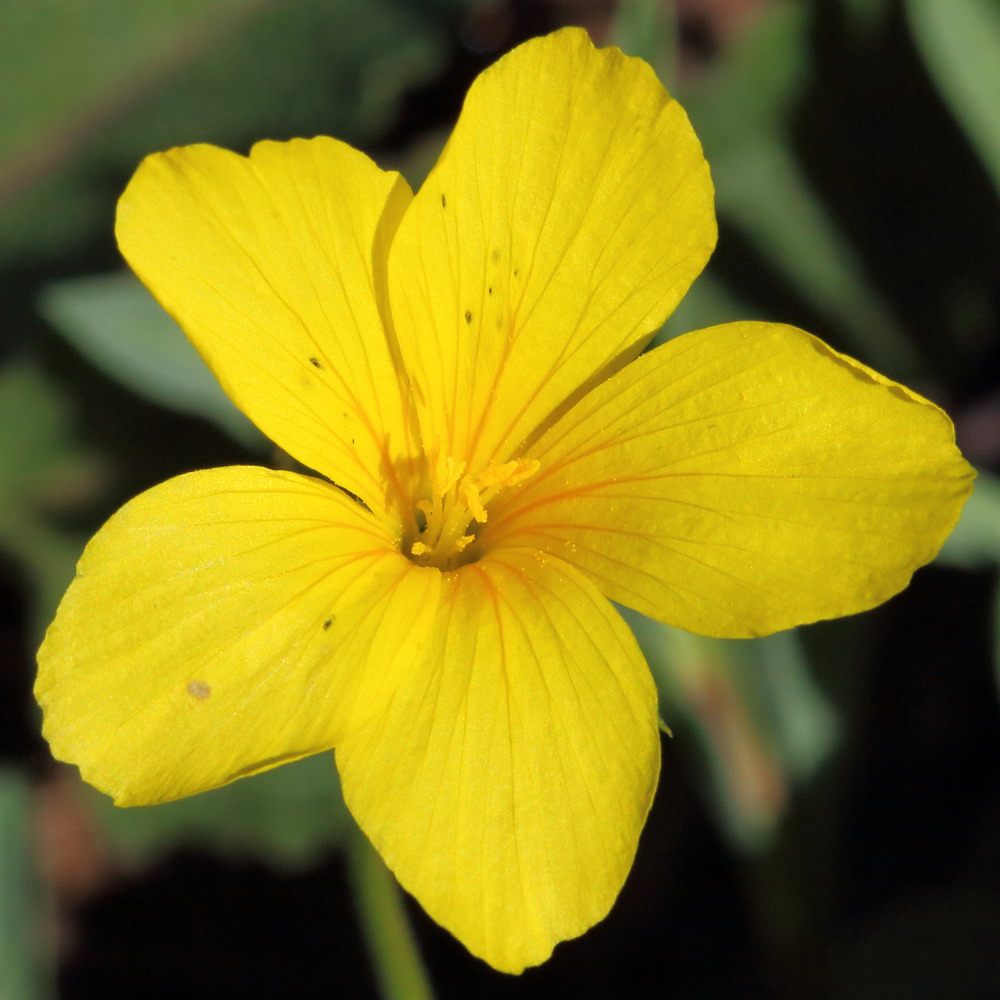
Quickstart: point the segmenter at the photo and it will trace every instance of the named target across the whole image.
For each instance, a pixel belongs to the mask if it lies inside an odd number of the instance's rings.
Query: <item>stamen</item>
[[[512,486],[524,481],[537,471],[539,464],[537,460],[531,459],[517,459],[499,466],[489,466],[480,473],[477,480],[479,486],[484,489],[496,486]]]
[[[421,564],[446,569],[452,569],[478,556],[467,552],[478,536],[478,525],[486,524],[488,517],[487,505],[502,489],[522,483],[537,471],[539,463],[532,459],[516,459],[500,465],[489,465],[475,476],[464,475],[465,463],[439,453],[430,457],[431,496],[415,503],[418,524],[422,521],[418,537],[409,545],[409,555]]]
[[[482,504],[477,487],[466,478],[462,483],[459,491],[462,501],[475,520],[481,523],[487,522],[487,513]]]

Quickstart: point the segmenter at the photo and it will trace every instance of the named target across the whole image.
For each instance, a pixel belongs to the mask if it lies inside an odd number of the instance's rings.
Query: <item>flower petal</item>
[[[482,546],[531,546],[559,555],[586,571],[608,597],[667,623],[711,636],[746,637],[870,608],[904,588],[915,569],[931,560],[956,521],[974,475],[955,447],[952,424],[939,408],[795,328],[755,323],[735,323],[685,335],[645,355],[582,400],[528,452],[543,468],[530,482],[495,502]]]
[[[505,462],[577,392],[633,358],[670,313],[709,257],[716,237],[711,179],[699,144],[681,107],[668,96],[648,65],[615,49],[596,50],[581,29],[566,29],[522,45],[485,71],[472,86],[449,145],[406,213],[390,251],[389,295],[402,354],[413,381],[425,439],[475,472],[490,460]]]
[[[285,143],[261,142],[245,157],[208,145],[178,148],[146,158],[120,199],[116,231],[122,253],[145,284],[184,329],[235,403],[273,440],[300,461],[363,498],[374,511],[385,503],[383,477],[410,461],[412,450],[393,352],[383,326],[388,245],[412,194],[398,174],[380,171],[366,156],[335,140],[323,137]]]
[[[384,529],[365,510],[330,484],[300,476],[254,468],[228,468],[184,475],[140,495],[115,514],[89,544],[40,651],[36,694],[45,711],[44,734],[57,758],[78,764],[85,779],[124,805],[149,804],[189,795],[330,747],[343,732],[363,723],[392,690],[407,642],[416,642],[433,615],[440,575],[419,568],[394,551]]]
[[[390,867],[434,919],[450,930],[474,953],[502,971],[515,972],[545,960],[556,942],[578,935],[606,915],[627,875],[655,786],[659,764],[656,695],[651,676],[626,625],[586,578],[559,560],[526,551],[507,551],[444,576],[439,616],[425,649],[381,717],[339,743],[336,753],[347,804]]]

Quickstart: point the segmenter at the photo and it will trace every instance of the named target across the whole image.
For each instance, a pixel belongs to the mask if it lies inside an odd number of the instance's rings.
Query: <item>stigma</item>
[[[540,463],[533,459],[516,459],[500,465],[490,464],[474,475],[466,474],[465,465],[449,456],[430,461],[430,496],[416,503],[418,534],[408,545],[408,555],[416,563],[448,571],[475,560],[479,554],[475,545],[482,527],[488,521],[488,505],[502,490],[522,483],[537,472]]]

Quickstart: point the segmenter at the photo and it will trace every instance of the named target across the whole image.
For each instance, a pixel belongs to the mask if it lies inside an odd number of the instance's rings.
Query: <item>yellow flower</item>
[[[123,805],[170,801],[334,746],[348,807],[404,886],[474,953],[501,970],[518,972],[605,916],[627,875],[658,776],[657,695],[639,649],[610,600],[685,629],[716,636],[751,636],[868,608],[895,594],[940,547],[970,490],[971,471],[954,447],[951,423],[937,407],[794,328],[747,321],[692,333],[638,356],[707,261],[716,238],[710,173],[686,116],[642,61],[593,47],[582,30],[565,30],[520,46],[475,81],[445,152],[418,194],[355,150],[329,138],[256,144],[248,158],[205,145],[176,149],[144,161],[119,203],[117,239],[132,268],[184,328],[233,400],[281,447],[325,479],[244,466],[196,472],[172,480],[128,502],[91,541],[40,652],[37,691],[53,753]]]

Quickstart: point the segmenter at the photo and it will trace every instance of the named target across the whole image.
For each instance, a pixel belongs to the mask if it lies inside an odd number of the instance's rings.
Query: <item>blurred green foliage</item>
[[[701,747],[709,800],[720,824],[736,846],[748,852],[766,850],[796,788],[813,777],[835,744],[838,725],[834,711],[813,680],[803,646],[794,632],[781,633],[754,641],[721,640],[695,635],[658,623],[622,607],[623,614],[639,640],[661,692],[662,710],[667,724],[681,736],[693,735]]]
[[[244,150],[256,139],[327,133],[374,151],[419,182],[458,101],[402,116],[420,87],[441,84],[468,56],[469,4],[444,0],[187,0],[171,4],[104,0],[16,2],[0,5],[0,300],[6,313],[0,359],[0,549],[28,585],[28,646],[36,643],[92,530],[127,496],[189,467],[270,460],[268,445],[226,398],[174,324],[120,265],[112,239],[114,202],[127,178],[144,154],[176,144],[206,141]],[[994,0],[828,0],[768,3],[705,64],[692,68],[684,29],[658,0],[623,0],[612,30],[616,44],[650,61],[686,107],[713,166],[722,236],[719,255],[663,330],[660,338],[739,318],[765,318],[809,325],[832,343],[952,408],[978,393],[998,393],[997,290],[994,272],[966,267],[929,234],[925,269],[913,277],[891,272],[895,254],[920,264],[913,247],[892,244],[914,211],[940,220],[944,210],[882,186],[878,168],[839,187],[805,149],[824,123],[802,107],[843,108],[870,84],[836,75],[839,67],[871,67],[901,53],[923,61],[925,91],[869,94],[871,106],[894,101],[920,121],[930,100],[950,113],[960,176],[930,177],[928,192],[962,184],[993,197],[977,210],[984,220],[997,220],[1000,185],[1000,10]],[[826,835],[792,841],[803,814],[835,815],[857,740],[866,665],[871,664],[871,618],[739,644],[696,637],[629,615],[659,684],[664,718],[677,735],[669,756],[688,761],[725,841],[746,860],[749,904],[789,970],[800,969],[837,874],[837,845]],[[146,865],[185,845],[292,869],[312,865],[350,830],[330,755],[320,755],[183,802],[147,809],[117,810],[95,792],[85,797],[90,816],[118,859]],[[976,997],[996,978],[982,928],[1000,929],[997,897],[965,886],[946,898],[872,916],[856,941],[844,943],[841,979],[829,996]],[[30,789],[22,774],[3,772],[0,783],[0,996],[38,998],[47,989],[29,929],[45,910],[44,893],[31,875]],[[987,468],[939,562],[960,572],[996,574],[1000,567],[1000,483]],[[889,168],[904,164],[919,181],[926,158],[941,154],[939,131],[924,145],[898,150]],[[965,980],[940,981],[943,950],[954,945]],[[913,317],[933,299],[931,339]],[[1000,427],[979,460],[1000,460]],[[1000,594],[991,597],[993,636],[1000,636]],[[835,134],[826,147],[874,141]],[[996,236],[1000,223],[986,221],[976,235]],[[857,219],[856,203],[869,204],[874,219]],[[515,4],[487,7],[516,18]],[[813,878],[806,893],[788,887]],[[978,168],[996,185],[979,185]]]
[[[1000,190],[1000,120],[997,113],[1000,101],[1000,6],[992,0],[952,0],[948,4],[936,0],[907,0],[907,11],[916,41],[944,97]]]
[[[32,813],[30,793],[25,776],[9,767],[0,767],[0,995],[11,1000],[31,1000],[52,995],[51,943],[44,939],[42,912],[47,903],[47,894],[41,886],[31,829]]]
[[[15,117],[0,132],[0,263],[81,251],[96,232],[107,233],[110,227],[108,178],[126,176],[147,152],[202,141],[246,149],[255,140],[324,132],[360,145],[383,132],[404,91],[432,75],[442,62],[445,24],[437,4],[403,0],[191,0],[181,3],[45,0],[36,4],[14,2],[0,7],[0,54],[0,92]]]
[[[315,863],[323,853],[339,845],[349,820],[331,753],[306,758],[191,798],[155,806],[117,809],[106,796],[87,788],[88,801],[103,828],[112,837],[123,858],[131,862],[149,862],[182,845],[217,851],[239,857],[260,859],[282,867],[298,868]]]
[[[250,451],[267,450],[266,439],[232,403],[175,322],[130,272],[65,280],[46,286],[39,300],[39,311],[79,352],[106,375],[161,406],[210,420]]]
[[[72,578],[74,565],[86,536],[59,523],[56,516],[87,500],[100,474],[93,457],[73,436],[69,404],[38,365],[22,357],[0,366],[0,486],[0,547],[20,562],[32,583],[32,640],[39,640],[57,602]]]
[[[858,255],[823,204],[795,155],[790,122],[809,75],[809,7],[788,2],[775,4],[730,50],[725,61],[678,94],[699,134],[716,183],[718,211],[723,218],[739,228],[786,281],[811,301],[820,316],[842,331],[850,350],[900,380],[911,379],[922,367],[913,345],[899,326],[888,304],[868,279]]]
[[[128,81],[150,73],[150,68],[161,65],[186,34],[192,43],[199,34],[221,25],[223,20],[260,6],[259,0],[180,0],[171,4],[139,4],[124,6],[111,0],[90,0],[85,4],[70,0],[41,0],[33,4],[5,4],[0,15],[0,61],[4,73],[5,119],[0,141],[0,155],[9,177],[14,165],[34,147],[50,142],[72,122],[88,116],[99,102],[107,100]]]

